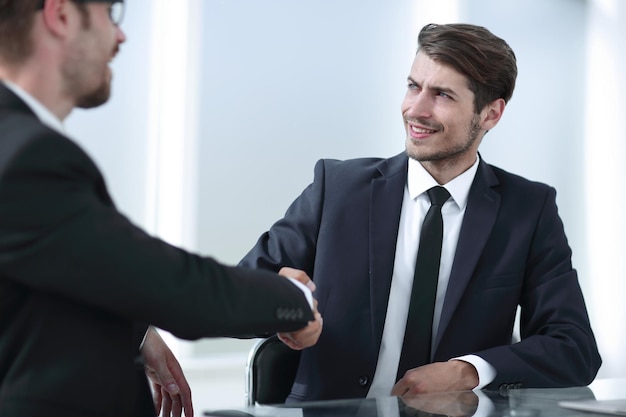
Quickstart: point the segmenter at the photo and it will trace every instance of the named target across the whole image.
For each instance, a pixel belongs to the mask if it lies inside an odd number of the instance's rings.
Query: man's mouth
[[[419,134],[433,134],[437,132],[437,130],[435,130],[420,126],[410,125],[411,130],[416,133]]]

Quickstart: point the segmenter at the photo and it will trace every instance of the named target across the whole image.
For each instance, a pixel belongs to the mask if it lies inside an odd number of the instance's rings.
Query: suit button
[[[363,387],[369,384],[369,378],[366,376],[360,376],[358,380],[359,385]]]
[[[302,309],[277,308],[276,312],[276,316],[279,320],[290,321],[300,321],[304,318],[304,313]]]

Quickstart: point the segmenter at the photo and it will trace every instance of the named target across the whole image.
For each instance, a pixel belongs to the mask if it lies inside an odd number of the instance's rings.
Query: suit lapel
[[[407,155],[403,153],[380,163],[379,170],[382,176],[372,179],[370,190],[370,245],[369,249],[370,259],[370,284],[372,325],[375,347],[379,347],[381,343],[383,330],[391,284],[400,216],[407,173]]]
[[[498,184],[498,180],[490,167],[481,159],[476,176],[469,193],[467,206],[461,229],[441,316],[433,352],[435,353],[450,321],[473,274],[481,254],[494,225],[500,205],[500,195],[491,188]]]

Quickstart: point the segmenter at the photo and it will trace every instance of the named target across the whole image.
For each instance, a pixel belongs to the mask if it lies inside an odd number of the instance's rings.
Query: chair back
[[[300,358],[300,351],[291,349],[279,340],[278,336],[274,335],[260,340],[252,347],[248,356],[246,367],[246,405],[251,406],[257,405],[278,404],[284,403],[292,388]]]

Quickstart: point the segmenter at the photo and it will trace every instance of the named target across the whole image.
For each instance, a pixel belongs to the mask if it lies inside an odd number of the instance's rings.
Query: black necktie
[[[426,215],[422,226],[412,289],[408,316],[403,344],[398,368],[397,379],[401,378],[407,370],[429,363],[430,359],[433,314],[439,271],[443,231],[443,222],[441,212],[441,208],[450,195],[445,188],[437,186],[427,190],[431,205]]]

